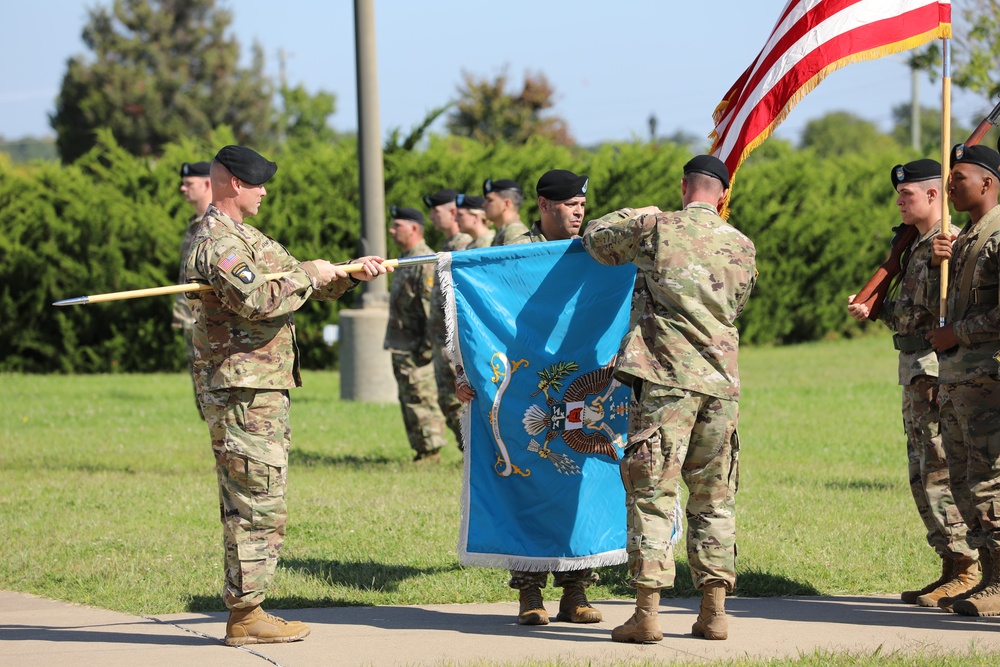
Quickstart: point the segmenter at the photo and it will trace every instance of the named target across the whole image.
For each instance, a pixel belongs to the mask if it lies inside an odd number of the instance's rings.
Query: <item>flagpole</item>
[[[949,228],[948,177],[950,170],[949,160],[951,139],[950,134],[950,119],[951,83],[950,42],[949,38],[943,38],[942,112],[942,138],[941,149],[942,181],[941,204],[941,233],[946,236],[950,233]],[[946,323],[949,268],[949,260],[943,259],[940,266],[940,299],[939,326],[943,327]]]

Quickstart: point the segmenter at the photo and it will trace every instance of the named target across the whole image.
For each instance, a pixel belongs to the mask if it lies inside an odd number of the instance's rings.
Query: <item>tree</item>
[[[1000,19],[1000,4],[992,0],[965,0],[957,22],[961,23],[966,30],[956,30],[955,46],[953,60],[954,72],[952,76],[954,85],[989,98],[997,96],[1000,92]]]
[[[822,157],[830,157],[865,152],[874,147],[880,147],[887,151],[898,151],[899,147],[890,137],[880,132],[873,123],[846,111],[836,111],[810,121],[802,133],[801,144],[803,148],[811,148]]]
[[[329,117],[335,113],[336,99],[333,94],[320,90],[314,95],[310,94],[301,84],[294,87],[282,86],[280,91],[282,103],[281,123],[286,140],[301,143],[331,143],[337,138],[337,134],[328,124]]]
[[[553,107],[554,89],[543,74],[535,75],[527,71],[521,92],[517,95],[507,92],[508,77],[505,69],[493,80],[475,78],[471,73],[463,72],[463,85],[458,88],[459,99],[447,120],[447,128],[452,134],[469,137],[487,143],[505,142],[515,144],[524,144],[532,135],[546,138],[562,145],[574,145],[564,119],[554,116],[543,117],[542,112]]]
[[[159,154],[165,143],[187,136],[206,137],[212,129],[224,124],[232,127],[238,141],[259,144],[272,138],[275,125],[271,81],[264,75],[262,49],[255,43],[253,64],[248,70],[237,67],[240,49],[237,39],[225,35],[233,17],[229,11],[217,8],[215,0],[114,0],[112,8],[98,7],[89,10],[89,19],[83,31],[83,40],[95,57],[89,62],[81,55],[70,58],[50,124],[57,132],[57,146],[64,162],[72,162],[95,145],[97,128],[110,127],[118,143],[134,155]]]
[[[0,135],[0,152],[7,153],[15,164],[37,160],[54,160],[59,158],[54,141],[51,137],[43,137],[39,138],[27,136],[12,140],[7,140]]]
[[[919,111],[920,135],[920,153],[940,159],[941,129],[941,110],[922,106]],[[911,107],[909,103],[903,103],[892,108],[892,115],[894,122],[892,133],[893,138],[901,145],[910,146],[911,116]],[[963,141],[971,134],[971,130],[955,120],[953,114],[950,131],[952,145]],[[988,139],[980,143],[993,146],[996,142]]]

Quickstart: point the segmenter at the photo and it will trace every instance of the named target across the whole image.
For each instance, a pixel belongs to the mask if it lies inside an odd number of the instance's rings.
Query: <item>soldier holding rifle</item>
[[[978,582],[979,567],[977,554],[965,541],[966,527],[956,506],[949,481],[948,466],[941,440],[938,410],[938,359],[925,334],[939,321],[940,293],[939,271],[931,265],[933,239],[941,232],[941,163],[928,158],[893,166],[890,175],[903,224],[916,229],[916,238],[904,251],[901,264],[902,272],[897,298],[882,302],[877,318],[894,331],[893,342],[897,350],[899,383],[902,387],[902,411],[907,451],[910,488],[920,516],[927,530],[927,541],[941,559],[941,576],[920,589],[901,592],[902,602],[936,608],[939,599],[964,593]],[[848,313],[859,322],[871,317],[870,307],[864,303],[855,303],[855,294],[849,297]]]

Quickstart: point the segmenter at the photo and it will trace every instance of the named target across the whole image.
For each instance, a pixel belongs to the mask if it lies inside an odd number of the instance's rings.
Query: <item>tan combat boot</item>
[[[985,617],[1000,616],[1000,554],[994,551],[991,555],[989,569],[983,572],[984,585],[982,590],[970,595],[964,599],[955,601],[952,605],[954,612],[965,615]]]
[[[725,613],[724,604],[726,593],[726,585],[721,582],[706,583],[703,589],[703,595],[698,617],[692,628],[692,635],[712,640],[726,640],[728,636],[728,620]]]
[[[941,558],[942,569],[941,574],[938,579],[930,583],[918,590],[910,590],[901,592],[901,601],[907,604],[918,604],[919,597],[930,593],[950,580],[953,573],[953,565],[954,559],[946,556]]]
[[[310,634],[310,628],[305,623],[285,620],[265,612],[257,606],[247,609],[235,609],[230,611],[230,615],[227,623],[225,644],[229,646],[240,646],[248,644],[271,643],[282,643],[302,640]]]
[[[953,612],[952,606],[956,601],[965,599],[974,594],[978,593],[986,587],[989,577],[983,576],[979,582],[973,587],[961,592],[940,598],[936,605],[947,612]],[[992,566],[992,557],[988,549],[982,548],[978,550],[979,556],[979,566],[980,574],[989,572]]]
[[[952,577],[947,581],[932,591],[917,598],[917,604],[924,607],[937,607],[941,599],[947,597],[954,597],[967,591],[975,586],[979,580],[979,562],[969,557],[960,557],[955,559],[952,564]]]
[[[519,591],[519,599],[520,607],[517,622],[520,625],[545,625],[549,623],[549,618],[544,606],[542,597],[541,588],[537,586],[533,586]]]
[[[637,587],[636,611],[623,625],[613,628],[611,637],[613,641],[618,642],[645,643],[661,641],[663,636],[658,617],[660,594],[659,589]]]
[[[563,591],[556,620],[577,623],[594,623],[602,621],[602,613],[592,606],[587,599],[584,584],[578,582],[565,585]]]

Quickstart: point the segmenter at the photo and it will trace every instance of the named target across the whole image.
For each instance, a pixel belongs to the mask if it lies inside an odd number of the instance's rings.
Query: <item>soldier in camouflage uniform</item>
[[[986,146],[956,146],[952,151],[948,193],[956,211],[969,213],[970,221],[959,234],[938,235],[933,242],[934,261],[950,260],[946,324],[926,334],[938,353],[941,435],[948,462],[953,496],[968,529],[967,540],[970,547],[979,551],[983,575],[981,583],[965,593],[940,599],[938,605],[962,614],[976,616],[1000,616],[1000,375],[996,361],[1000,350],[1000,300],[997,295],[1000,272],[1000,207],[998,203],[998,183],[1000,179],[1000,154]]]
[[[506,245],[508,241],[527,232],[529,228],[520,220],[519,211],[524,199],[523,191],[520,185],[513,180],[505,179],[496,180],[486,179],[483,184],[484,208],[487,220],[494,224],[496,232],[492,243],[493,247]]]
[[[211,185],[209,176],[210,162],[205,162],[183,163],[180,170],[181,180],[180,190],[185,200],[195,209],[195,213],[189,218],[186,230],[181,245],[178,284],[187,282],[185,270],[197,228],[212,199]],[[193,369],[194,355],[193,333],[196,317],[191,308],[198,302],[190,301],[186,294],[176,294],[173,306],[171,327],[181,329],[183,335],[189,371],[191,377],[196,407],[200,417],[204,418],[197,392]]]
[[[733,323],[744,307],[756,278],[754,243],[719,217],[717,210],[729,187],[728,170],[719,159],[703,154],[686,163],[681,184],[683,211],[659,213],[657,208],[619,210],[589,224],[582,245],[596,261],[610,265],[635,264],[638,269],[632,304],[631,329],[623,340],[616,364],[616,378],[632,386],[636,409],[630,413],[629,438],[620,466],[626,494],[630,582],[638,590],[634,616],[611,632],[613,641],[645,642],[663,639],[657,615],[660,589],[673,587],[675,571],[671,542],[678,477],[682,477],[689,490],[687,543],[688,558],[695,587],[703,592],[701,608],[691,634],[709,639],[727,639],[729,630],[724,608],[725,595],[736,585],[735,495],[738,487],[738,332]]]
[[[433,348],[433,359],[438,405],[445,418],[448,427],[452,431],[460,449],[462,448],[460,420],[462,404],[455,396],[455,372],[446,348],[447,333],[444,315],[444,300],[435,270],[429,305],[428,328]],[[456,202],[458,195],[454,190],[446,189],[424,197],[423,201],[429,209],[429,216],[434,226],[446,237],[440,252],[451,252],[465,249],[472,240],[470,236],[460,231],[457,220],[457,207]]]
[[[437,388],[434,371],[432,345],[428,324],[430,303],[436,266],[432,263],[406,267],[397,270],[390,286],[389,319],[383,348],[390,350],[404,424],[410,444],[415,451],[414,461],[436,462],[440,460],[440,450],[444,444],[445,419],[438,405]],[[415,209],[392,206],[391,210],[392,222],[390,234],[402,252],[401,258],[434,254],[423,239],[424,223],[423,215]]]
[[[460,231],[468,235],[472,240],[465,249],[472,249],[491,247],[496,232],[488,227],[484,212],[485,198],[472,195],[458,194],[456,201],[457,210],[456,219]]]
[[[920,516],[927,530],[927,541],[942,560],[942,576],[920,589],[904,591],[900,598],[907,603],[935,608],[941,598],[961,594],[978,582],[978,555],[965,541],[966,527],[952,495],[946,459],[940,436],[938,406],[938,358],[925,335],[938,324],[940,304],[940,272],[931,266],[933,238],[940,233],[941,164],[935,160],[922,159],[893,167],[890,175],[903,223],[917,227],[918,237],[906,252],[897,299],[884,301],[877,317],[895,332],[893,345],[899,352],[899,382],[902,387],[902,416],[906,436],[910,488]],[[869,318],[869,308],[864,304],[849,304],[848,311],[859,322]]]
[[[198,391],[215,454],[225,552],[224,602],[230,611],[226,632],[227,645],[296,641],[310,634],[308,626],[300,622],[289,622],[264,612],[260,607],[272,580],[286,531],[287,514],[285,496],[290,439],[288,390],[301,384],[292,312],[310,299],[335,300],[359,282],[386,272],[379,257],[362,258],[364,269],[356,278],[326,260],[298,262],[283,246],[244,221],[257,213],[266,191],[264,185],[278,167],[247,147],[227,146],[219,151],[211,167],[213,198],[196,236],[185,272],[188,278],[211,285],[212,290],[198,293],[194,364]],[[271,273],[284,273],[279,279],[267,279]]]
[[[542,175],[537,184],[538,203],[541,219],[533,226],[531,231],[514,238],[508,238],[507,245],[526,243],[564,240],[577,237],[585,211],[588,176],[579,176],[568,170],[552,170]],[[591,605],[586,596],[586,589],[599,580],[599,575],[590,568],[552,572],[553,586],[563,588],[557,620],[578,623],[593,623],[602,621],[602,613]],[[549,572],[542,572],[510,570],[509,587],[519,591],[519,606],[518,625],[542,625],[550,623],[543,601],[542,590],[546,585]],[[459,397],[466,401],[475,396],[469,385],[460,385]]]

